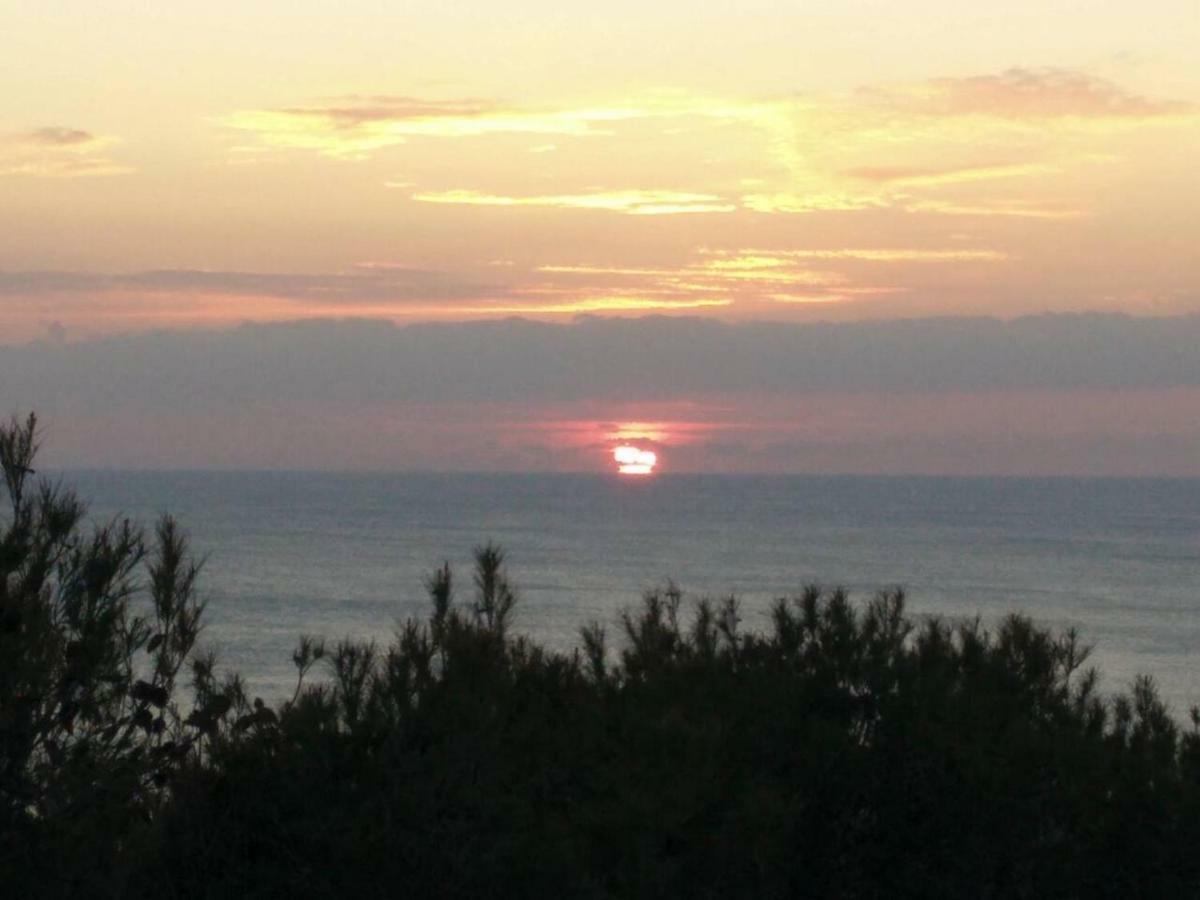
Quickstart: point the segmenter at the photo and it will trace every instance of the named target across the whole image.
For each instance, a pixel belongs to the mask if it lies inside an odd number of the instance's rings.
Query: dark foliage
[[[9,500],[7,516],[0,516],[0,871],[6,896],[88,896],[103,882],[104,892],[120,894],[126,865],[141,866],[142,858],[133,854],[170,797],[166,788],[184,769],[201,761],[211,704],[237,692],[236,678],[220,692],[211,676],[211,660],[192,659],[204,609],[194,593],[199,566],[189,557],[183,535],[171,517],[162,517],[149,544],[140,529],[122,518],[85,529],[86,506],[70,490],[33,476],[37,442],[36,418],[0,424],[0,461]],[[193,662],[198,702],[186,716],[176,697],[176,681],[187,661]]]
[[[9,478],[15,513],[3,540],[3,655],[0,659],[5,866],[24,895],[234,897],[343,896],[488,897],[1196,897],[1200,888],[1200,731],[1180,729],[1144,678],[1125,697],[1102,699],[1075,634],[1055,635],[1016,615],[995,626],[909,618],[898,590],[856,607],[843,592],[812,588],[774,605],[766,632],[742,631],[735,600],[690,606],[673,584],[652,592],[621,620],[621,647],[610,649],[600,625],[585,628],[579,651],[555,654],[509,632],[515,597],[497,547],[478,549],[472,602],[455,604],[453,573],[444,565],[427,581],[433,609],[428,621],[403,623],[389,645],[300,639],[295,695],[275,708],[247,701],[236,680],[217,685],[208,658],[195,663],[195,696],[186,717],[174,698],[174,679],[194,640],[199,611],[178,530],[164,521],[149,574],[152,621],[131,614],[132,573],[142,560],[140,541],[126,526],[110,526],[88,541],[78,537],[79,503],[57,489],[28,502]],[[33,429],[14,425],[4,431],[4,469],[33,456],[17,446]],[[71,642],[93,639],[81,670]]]

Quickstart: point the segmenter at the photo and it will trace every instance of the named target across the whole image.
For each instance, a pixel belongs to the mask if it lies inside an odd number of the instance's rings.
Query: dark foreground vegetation
[[[688,604],[668,585],[624,617],[611,648],[599,626],[586,629],[574,654],[551,653],[508,632],[514,600],[498,549],[480,548],[468,603],[456,604],[453,574],[445,566],[430,577],[431,616],[403,624],[388,647],[300,639],[295,696],[274,707],[249,698],[236,676],[217,679],[212,658],[194,652],[203,607],[194,593],[197,570],[173,521],[164,518],[150,540],[120,520],[85,532],[83,505],[69,491],[33,479],[34,422],[0,427],[0,455],[11,508],[0,524],[0,886],[4,897],[838,897],[1200,897],[1200,732],[1180,729],[1144,679],[1126,697],[1101,698],[1074,634],[1055,635],[1015,616],[996,627],[912,620],[898,591],[856,606],[842,592],[813,589],[775,604],[766,633],[741,632],[736,602]]]

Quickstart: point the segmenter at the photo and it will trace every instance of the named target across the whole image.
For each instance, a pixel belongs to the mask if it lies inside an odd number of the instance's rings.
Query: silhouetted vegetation
[[[601,625],[586,628],[574,653],[550,652],[509,630],[516,596],[498,547],[479,548],[468,603],[457,602],[455,574],[445,565],[429,577],[430,616],[402,624],[388,645],[302,638],[294,655],[297,689],[284,703],[249,702],[238,679],[216,680],[213,659],[193,654],[202,609],[194,590],[197,571],[176,525],[164,518],[150,543],[125,521],[83,532],[83,505],[68,490],[32,481],[33,420],[0,428],[0,455],[12,508],[0,538],[0,856],[7,896],[358,897],[1190,897],[1200,895],[1200,730],[1180,728],[1143,678],[1125,696],[1101,698],[1081,642],[1015,615],[992,627],[909,617],[899,590],[856,606],[842,591],[813,588],[775,603],[764,632],[743,629],[737,601],[687,603],[673,584],[654,591],[623,617],[611,646]],[[186,703],[176,685],[186,668],[192,673]]]

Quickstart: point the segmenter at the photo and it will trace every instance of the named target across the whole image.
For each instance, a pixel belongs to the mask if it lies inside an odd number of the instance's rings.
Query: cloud
[[[114,400],[146,411],[192,405],[272,403],[459,402],[579,402],[589,399],[634,399],[647,402],[685,401],[701,395],[775,394],[787,396],[826,392],[922,393],[1012,390],[1138,389],[1200,386],[1200,315],[1155,319],[1107,315],[1045,315],[1006,321],[987,319],[925,319],[836,324],[729,323],[693,318],[580,318],[571,324],[548,324],[519,319],[406,326],[363,320],[248,325],[225,331],[164,332],[68,344],[38,343],[0,348],[0,409],[52,403],[58,408],[85,409]]]
[[[886,263],[907,262],[940,262],[963,261],[998,262],[1009,258],[1009,254],[993,249],[942,249],[854,247],[849,248],[768,250],[758,249],[740,249],[736,251],[705,249],[704,254],[723,259],[744,259],[762,261],[772,267],[782,265],[791,260],[855,260]]]
[[[1033,200],[1010,199],[991,201],[970,201],[960,202],[932,199],[910,201],[903,207],[907,212],[954,216],[993,217],[1008,217],[1053,220],[1069,220],[1089,216],[1087,210],[1040,205]]]
[[[132,171],[131,167],[115,162],[104,151],[116,142],[113,138],[94,135],[86,130],[52,126],[0,137],[0,176],[21,176],[55,178],[91,177],[124,174]]]
[[[30,337],[44,320],[60,320],[77,336],[190,325],[212,326],[316,317],[368,316],[403,320],[492,317],[515,314],[554,317],[590,312],[674,312],[703,309],[759,314],[776,304],[844,303],[908,292],[912,273],[901,264],[954,267],[955,276],[972,267],[1006,262],[1009,254],[989,248],[836,247],[832,248],[701,248],[679,263],[652,266],[564,262],[531,266],[509,259],[491,259],[449,270],[416,267],[392,260],[365,261],[342,271],[323,273],[172,269],[116,273],[0,270],[0,332],[9,343]],[[651,206],[663,202],[662,193],[636,197]]]
[[[875,265],[909,263],[952,265],[1000,263],[1010,259],[1007,253],[987,248],[889,248],[853,247],[849,248],[741,249],[701,248],[693,260],[675,267],[638,267],[579,264],[552,264],[540,266],[537,271],[575,285],[587,285],[596,290],[622,284],[643,292],[654,290],[669,296],[685,297],[698,294],[711,297],[725,297],[746,303],[842,303],[861,297],[890,295],[907,291],[905,285],[890,278],[881,283],[877,278],[867,276],[862,264]]]
[[[554,276],[567,284],[564,288],[550,288],[570,292],[605,291],[610,294],[620,291],[637,296],[657,296],[665,307],[683,308],[701,298],[703,306],[728,306],[734,303],[821,302],[845,301],[859,288],[847,284],[848,278],[839,272],[805,268],[786,258],[732,256],[728,258],[705,259],[677,268],[639,268],[578,265],[550,265],[538,267],[538,272]],[[824,289],[835,285],[846,290],[836,294]],[[818,294],[812,288],[822,288]]]
[[[1133,120],[1196,115],[1194,103],[1145,97],[1083,71],[1051,68],[1012,68],[1002,72],[965,77],[934,78],[910,84],[866,86],[849,95],[809,93],[799,97],[737,98],[658,91],[598,104],[536,107],[486,98],[431,99],[404,95],[352,95],[324,103],[236,111],[221,120],[227,127],[254,134],[269,145],[310,149],[336,156],[363,157],[378,149],[401,144],[413,137],[459,138],[501,134],[555,135],[581,137],[611,136],[614,124],[674,119],[676,133],[686,123],[738,123],[769,134],[778,142],[779,134],[798,125],[816,136],[825,129],[836,143],[853,134],[885,135],[901,119],[980,117],[1038,122],[1048,119]],[[535,150],[558,146],[544,143]]]
[[[1059,170],[1046,164],[1018,164],[963,166],[948,167],[916,166],[865,166],[846,170],[843,174],[851,178],[871,182],[910,187],[923,186],[932,186],[1051,174]]]
[[[1062,176],[1055,185],[1071,187],[1086,166],[1114,164],[1122,157],[1114,140],[1151,122],[1179,129],[1195,129],[1200,122],[1200,109],[1193,103],[1142,96],[1083,71],[1060,69],[1010,69],[1004,72],[960,78],[935,78],[905,85],[868,86],[849,94],[808,95],[788,101],[779,100],[755,123],[769,134],[772,159],[787,172],[785,179],[765,177],[766,184],[741,197],[742,206],[760,213],[782,215],[897,209],[935,215],[1015,216],[1058,220],[1079,217],[1094,200],[1094,188],[1077,188],[1077,199],[1062,209],[1027,198],[1043,193],[1048,176]],[[1004,181],[994,189],[1005,192],[991,201],[977,197],[974,187]],[[991,147],[999,162],[980,162],[965,155],[981,147]]]
[[[86,130],[57,127],[43,127],[23,135],[26,143],[54,146],[78,146],[84,144],[90,144],[103,143]]]
[[[71,343],[50,340],[0,348],[0,410],[39,410],[53,464],[140,466],[492,469],[606,468],[614,440],[645,439],[664,449],[667,470],[1030,472],[1200,474],[1200,316],[1153,319],[1090,315],[1016,319],[935,319],[844,324],[726,323],[694,318],[582,318],[558,326],[519,319],[397,327],[381,321],[354,320],[248,325],[228,330],[163,332]],[[517,444],[536,451],[517,460],[508,452]]]
[[[300,119],[318,119],[337,127],[347,128],[372,122],[426,121],[440,119],[477,119],[495,111],[498,105],[493,101],[475,98],[436,100],[394,95],[353,95],[342,98],[340,104],[314,107],[292,107],[279,110],[282,114]]]
[[[143,293],[244,295],[318,301],[329,303],[377,300],[430,299],[457,299],[507,293],[504,286],[455,277],[441,271],[392,266],[364,265],[352,271],[332,274],[266,273],[178,269],[111,274],[105,273],[44,271],[10,272],[0,271],[0,296],[39,296],[81,293]]]
[[[1137,120],[1196,114],[1196,105],[1186,102],[1151,98],[1128,91],[1109,81],[1082,71],[1058,68],[1026,68],[1014,67],[999,73],[955,78],[937,78],[902,87],[875,87],[862,90],[860,94],[867,102],[911,115],[941,117],[989,117],[1020,120],[1039,120],[1069,118],[1107,120]]]
[[[781,213],[844,212],[886,207],[889,203],[880,196],[859,195],[816,190],[808,193],[784,192],[770,194],[760,193],[745,194],[741,198],[741,202],[744,207],[755,212],[771,214]]]
[[[481,193],[469,190],[451,190],[440,192],[426,192],[413,194],[412,199],[420,202],[488,206],[535,206],[559,208],[609,211],[637,215],[654,215],[694,213],[732,212],[737,206],[723,201],[718,195],[664,190],[637,190],[609,191],[564,195],[506,196]]]
[[[680,310],[691,310],[705,308],[717,308],[729,306],[733,301],[725,298],[662,299],[634,296],[612,296],[590,298],[586,297],[559,303],[493,304],[486,309],[489,314],[539,315],[552,314],[582,314],[604,312],[634,312]]]
[[[907,84],[869,85],[854,91],[746,97],[663,91],[612,97],[593,103],[537,105],[487,98],[433,99],[382,94],[235,112],[222,120],[226,126],[254,136],[249,148],[298,148],[344,160],[361,160],[417,140],[487,139],[489,154],[468,164],[485,170],[445,175],[456,180],[430,185],[418,165],[388,184],[403,188],[417,201],[456,206],[510,208],[536,206],[570,211],[609,210],[638,216],[712,212],[767,216],[874,214],[895,210],[927,216],[1015,217],[1065,221],[1086,214],[1097,196],[1086,169],[1117,164],[1126,149],[1117,139],[1148,123],[1193,130],[1200,121],[1195,104],[1143,95],[1079,69],[1014,68],[975,76],[931,78]],[[639,185],[635,190],[597,191],[595,183]],[[551,149],[531,173],[528,153]],[[539,183],[559,185],[553,193],[529,186],[535,173]],[[395,150],[419,162],[421,149]],[[1051,187],[1059,194],[1053,203],[1040,199]],[[501,140],[510,135],[534,136],[536,141]],[[686,184],[677,183],[679,172],[693,173]],[[978,196],[981,186],[993,190],[992,197]],[[978,159],[979,147],[987,147],[989,159]],[[671,165],[662,162],[669,146]]]
[[[51,317],[70,325],[72,334],[82,335],[192,325],[214,325],[347,316],[409,319],[493,317],[511,315],[568,316],[584,313],[668,312],[728,307],[735,301],[719,291],[663,291],[651,285],[553,284],[529,280],[518,267],[490,264],[480,268],[480,278],[389,263],[366,262],[347,272],[324,274],[165,270],[113,274],[51,271],[0,272],[0,301],[10,297],[17,302],[0,303],[0,330],[11,342]]]
[[[460,138],[504,134],[581,137],[607,133],[609,124],[650,116],[653,112],[634,106],[619,105],[539,110],[518,107],[480,99],[452,100],[432,100],[386,96],[352,97],[339,104],[239,111],[221,120],[226,126],[253,134],[270,146],[314,150],[333,157],[365,158],[376,150],[403,144],[413,137]]]

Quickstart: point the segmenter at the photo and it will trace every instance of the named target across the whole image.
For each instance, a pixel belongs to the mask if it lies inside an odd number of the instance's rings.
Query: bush
[[[736,602],[699,603],[685,623],[682,593],[669,584],[623,618],[624,648],[614,655],[597,625],[584,630],[582,651],[556,655],[508,634],[494,596],[511,596],[498,551],[488,546],[477,552],[476,601],[464,609],[452,605],[453,576],[445,566],[429,581],[433,612],[427,623],[406,622],[389,648],[343,642],[332,653],[330,682],[305,687],[249,740],[227,744],[167,814],[164,865],[206,896],[351,892],[427,896],[640,896],[1015,897],[1197,896],[1200,870],[1191,849],[1200,835],[1196,731],[1182,734],[1144,678],[1129,697],[1104,701],[1075,634],[1055,635],[1016,615],[989,631],[979,622],[912,621],[900,592],[884,593],[859,610],[843,592],[812,589],[775,605],[768,634],[742,633]],[[308,640],[295,655],[302,672],[313,656]]]
[[[183,534],[170,516],[161,518],[149,547],[142,531],[123,518],[85,529],[86,506],[73,492],[45,479],[36,480],[37,420],[0,424],[0,460],[8,501],[8,515],[0,521],[0,867],[14,896],[35,895],[54,883],[56,893],[91,892],[99,879],[121,878],[112,865],[161,808],[169,781],[199,753],[197,743],[203,732],[193,715],[185,716],[176,698],[176,682],[196,643],[203,606],[194,593],[199,566],[190,559]]]

